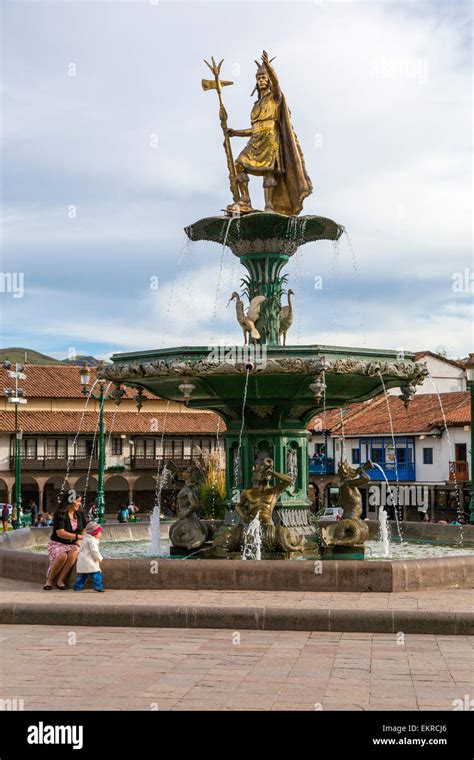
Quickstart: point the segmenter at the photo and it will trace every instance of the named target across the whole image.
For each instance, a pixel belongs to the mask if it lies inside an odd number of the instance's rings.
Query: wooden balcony
[[[469,480],[468,463],[467,461],[449,461],[449,481],[455,481],[460,482]]]
[[[31,471],[44,470],[61,471],[66,472],[68,462],[67,458],[50,458],[41,456],[28,458],[21,458],[21,467],[22,471]],[[89,466],[90,458],[88,457],[71,456],[69,462],[69,470],[88,470]],[[97,458],[93,458],[90,464],[91,470],[97,470],[98,462]],[[10,469],[14,470],[15,464],[15,459],[12,455],[10,458]]]
[[[132,469],[137,470],[144,469],[156,471],[162,471],[165,465],[170,462],[171,457],[164,458],[162,457],[158,458],[148,457],[132,457],[131,464]],[[190,456],[171,459],[178,467],[184,467],[191,463],[191,456]]]

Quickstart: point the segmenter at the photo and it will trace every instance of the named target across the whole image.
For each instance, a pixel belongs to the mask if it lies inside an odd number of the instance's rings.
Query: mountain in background
[[[15,347],[0,349],[0,362],[8,361],[15,363],[41,365],[57,364],[68,365],[74,365],[78,366],[86,362],[89,366],[94,367],[99,365],[100,361],[92,356],[87,356],[79,355],[72,359],[59,360],[31,349]]]

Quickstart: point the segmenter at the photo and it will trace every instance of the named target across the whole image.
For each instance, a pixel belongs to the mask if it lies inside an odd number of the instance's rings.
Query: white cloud
[[[287,97],[316,193],[305,202],[305,212],[332,217],[347,227],[356,255],[356,274],[347,245],[341,241],[342,268],[331,262],[334,250],[324,244],[303,247],[299,304],[301,341],[375,345],[453,346],[453,354],[469,349],[469,318],[450,289],[452,273],[469,266],[471,193],[468,154],[470,147],[470,57],[462,8],[443,10],[440,4],[328,2],[301,4],[302,15],[295,14],[295,3],[231,3],[218,15],[216,3],[47,3],[8,5],[2,78],[4,83],[5,203],[4,246],[7,260],[20,251],[23,268],[31,267],[28,295],[20,305],[25,339],[33,346],[43,336],[93,342],[139,349],[165,344],[206,343],[211,335],[240,341],[240,331],[226,300],[243,274],[229,252],[224,255],[225,270],[219,281],[219,247],[201,245],[184,267],[172,267],[180,253],[183,226],[200,217],[218,213],[230,199],[215,93],[201,91],[200,78],[208,76],[202,57],[226,55],[222,74],[236,83],[223,92],[231,126],[248,127],[255,64],[264,35]],[[124,274],[101,299],[88,292],[88,318],[66,318],[58,251],[78,273],[91,266],[91,281],[120,267]],[[337,274],[345,287],[334,290],[333,303],[322,312],[305,291],[316,274]],[[51,295],[44,310],[44,279],[35,281],[39,248]],[[344,291],[364,297],[363,321]],[[145,284],[153,271],[160,276],[159,292],[148,291]],[[252,198],[261,206],[261,181],[251,179]],[[77,220],[67,220],[67,205],[78,204]],[[77,77],[67,76],[69,62],[77,64]],[[353,328],[347,332],[345,324],[353,309]],[[158,135],[158,148],[149,145],[153,134]],[[236,152],[244,142],[235,140]]]

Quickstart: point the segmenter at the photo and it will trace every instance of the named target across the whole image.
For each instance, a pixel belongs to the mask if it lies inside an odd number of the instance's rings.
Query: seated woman
[[[71,502],[67,493],[53,515],[53,530],[48,545],[48,554],[50,562],[48,569],[46,583],[43,589],[51,591],[54,581],[58,589],[66,589],[66,577],[76,562],[82,539],[85,532],[86,520],[84,513],[81,508],[82,496],[77,496],[75,500]]]

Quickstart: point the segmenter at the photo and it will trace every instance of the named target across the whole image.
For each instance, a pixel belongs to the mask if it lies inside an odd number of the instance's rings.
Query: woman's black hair
[[[76,493],[75,498],[71,500],[71,496],[70,492],[66,492],[63,496],[61,500],[58,504],[55,510],[55,514],[60,513],[66,513],[69,508],[72,502],[76,500],[81,494]]]

